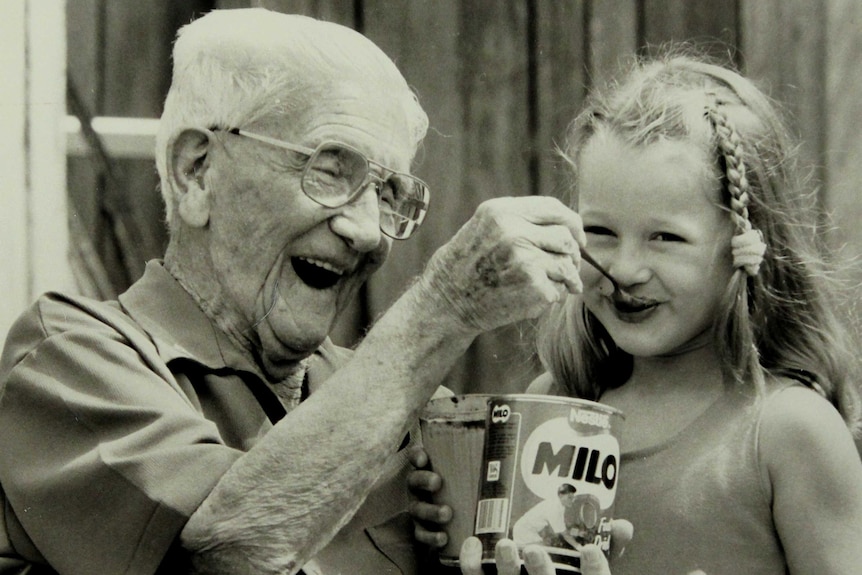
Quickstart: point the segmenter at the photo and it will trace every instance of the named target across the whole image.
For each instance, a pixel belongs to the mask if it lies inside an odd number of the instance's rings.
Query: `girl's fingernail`
[[[502,547],[501,552],[502,556],[505,561],[515,563],[518,559],[518,555],[517,550],[515,546],[506,545]]]
[[[599,566],[601,563],[603,554],[599,547],[595,545],[587,545],[581,548],[581,563],[593,567]]]
[[[471,554],[476,553],[480,553],[482,544],[478,538],[474,537],[468,537],[463,543],[463,549]]]
[[[527,547],[524,551],[524,561],[526,565],[531,567],[538,566],[542,563],[542,553],[539,549],[532,547]]]

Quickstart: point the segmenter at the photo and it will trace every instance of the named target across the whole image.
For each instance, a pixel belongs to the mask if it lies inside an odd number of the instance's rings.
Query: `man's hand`
[[[501,197],[480,204],[473,216],[450,241],[435,253],[420,280],[430,297],[439,297],[464,326],[481,332],[517,321],[536,317],[551,303],[559,300],[565,292],[578,293],[583,289],[579,274],[580,254],[579,246],[586,243],[580,217],[554,197]]]

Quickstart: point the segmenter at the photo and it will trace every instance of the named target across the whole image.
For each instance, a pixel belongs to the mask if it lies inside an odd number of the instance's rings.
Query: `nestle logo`
[[[573,408],[570,412],[569,419],[570,422],[598,427],[605,429],[610,429],[610,415],[608,414],[589,410]]]

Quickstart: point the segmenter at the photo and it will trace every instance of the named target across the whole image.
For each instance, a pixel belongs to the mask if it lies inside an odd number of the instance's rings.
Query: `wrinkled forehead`
[[[416,150],[410,112],[407,107],[408,101],[403,87],[395,86],[384,78],[348,78],[342,77],[319,83],[312,88],[305,104],[294,117],[290,127],[291,136],[311,148],[325,140],[334,140],[354,146],[369,155],[371,159],[394,169],[407,171]]]

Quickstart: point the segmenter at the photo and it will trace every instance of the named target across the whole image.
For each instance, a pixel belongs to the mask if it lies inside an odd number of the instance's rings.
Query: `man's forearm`
[[[356,351],[352,359],[307,400],[282,421],[232,467],[192,517],[181,535],[184,546],[193,552],[195,565],[201,573],[293,573],[318,552],[356,512],[373,486],[388,457],[392,456],[419,410],[436,389],[442,377],[475,337],[476,330],[464,328],[453,317],[442,299],[435,305],[427,286],[420,280],[381,318]]]

